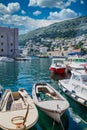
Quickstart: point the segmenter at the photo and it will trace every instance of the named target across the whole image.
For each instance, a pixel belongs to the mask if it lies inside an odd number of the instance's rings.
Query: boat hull
[[[43,111],[50,117],[54,120],[59,123],[60,121],[61,114],[62,116],[64,112],[68,109],[69,105],[69,104],[63,96],[62,98],[62,94],[61,96],[58,91],[57,91],[52,87],[48,84],[42,83],[38,83],[34,85],[33,88],[32,93],[33,99],[37,107]]]
[[[87,107],[87,100],[84,99],[75,94],[76,93],[72,90],[71,92],[66,86],[64,86],[63,82],[58,81],[60,82],[58,83],[61,90],[67,95],[80,104],[86,107]],[[69,87],[69,86],[68,85],[68,87]]]
[[[60,123],[61,119],[60,119],[62,115],[63,115],[65,111],[63,111],[60,113],[56,111],[47,110],[41,107],[40,107],[36,104],[39,109],[45,113],[55,121],[58,123]]]
[[[56,68],[50,67],[49,69],[50,71],[58,74],[62,74],[65,73],[65,68]]]

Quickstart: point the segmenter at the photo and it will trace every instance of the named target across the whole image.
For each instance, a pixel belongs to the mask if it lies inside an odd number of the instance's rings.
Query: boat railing
[[[8,92],[10,92],[10,89],[7,89],[4,93],[1,99],[0,104],[0,110],[2,110],[4,106],[6,101],[8,100],[6,99],[5,99]]]

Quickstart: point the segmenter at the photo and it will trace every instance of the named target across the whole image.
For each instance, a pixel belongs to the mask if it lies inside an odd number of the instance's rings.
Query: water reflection
[[[0,62],[0,84],[5,87],[6,85],[6,88],[11,87],[11,84],[13,87],[13,83],[15,86],[17,84],[17,80],[18,74],[19,73],[18,70],[18,65],[14,62],[10,63]]]
[[[68,73],[60,74],[59,75],[55,73],[51,73],[50,76],[50,78],[54,80],[55,81],[57,81],[61,79],[62,81],[62,79],[66,79],[70,78],[71,74],[69,71]]]
[[[87,122],[87,113],[86,115],[87,111],[87,108],[81,105],[76,102],[71,98],[67,96],[68,101],[69,99],[70,107],[70,112],[76,114],[74,115],[78,115],[78,117],[79,118],[75,121],[82,122],[80,121]],[[76,117],[77,117],[77,116],[73,116]]]

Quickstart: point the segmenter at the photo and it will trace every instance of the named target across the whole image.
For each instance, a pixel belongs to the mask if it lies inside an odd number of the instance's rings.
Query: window
[[[3,45],[3,42],[1,42],[1,45]]]
[[[12,52],[13,52],[12,48],[11,51]]]
[[[1,35],[1,38],[3,38],[3,35]]]
[[[2,53],[4,50],[5,49],[1,49]]]
[[[11,43],[11,46],[13,46],[13,43]]]
[[[82,80],[83,82],[87,82],[87,75],[82,75]]]
[[[80,77],[78,75],[74,75],[74,73],[72,79],[75,80],[80,81]]]

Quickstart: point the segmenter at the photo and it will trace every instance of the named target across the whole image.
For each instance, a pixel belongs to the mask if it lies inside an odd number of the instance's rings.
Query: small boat
[[[13,62],[14,60],[15,59],[3,56],[0,56],[0,62]]]
[[[87,107],[87,72],[84,70],[74,70],[73,69],[72,74],[70,79],[67,79],[59,80],[59,83],[58,83],[60,87],[61,90],[62,88],[62,91],[73,99],[77,102],[86,107]]]
[[[34,85],[32,91],[32,96],[35,103],[37,107],[38,107],[43,111],[50,117],[54,119],[52,120],[54,120],[59,123],[60,122],[60,118],[67,109],[68,109],[69,105],[69,104],[65,98],[61,95],[60,95],[58,91],[57,91],[47,83],[37,83],[35,84]]]
[[[12,92],[10,89],[6,89],[0,101],[0,128],[4,129],[5,130],[22,130],[31,128],[37,121],[38,119],[38,113],[35,105],[32,99],[28,94],[25,89],[20,89],[16,92]]]
[[[52,61],[52,63],[49,69],[50,71],[58,74],[64,74],[66,69],[66,65],[64,64],[65,58],[53,58]]]
[[[32,58],[24,55],[21,55],[14,58],[16,61],[26,61],[31,59]]]

